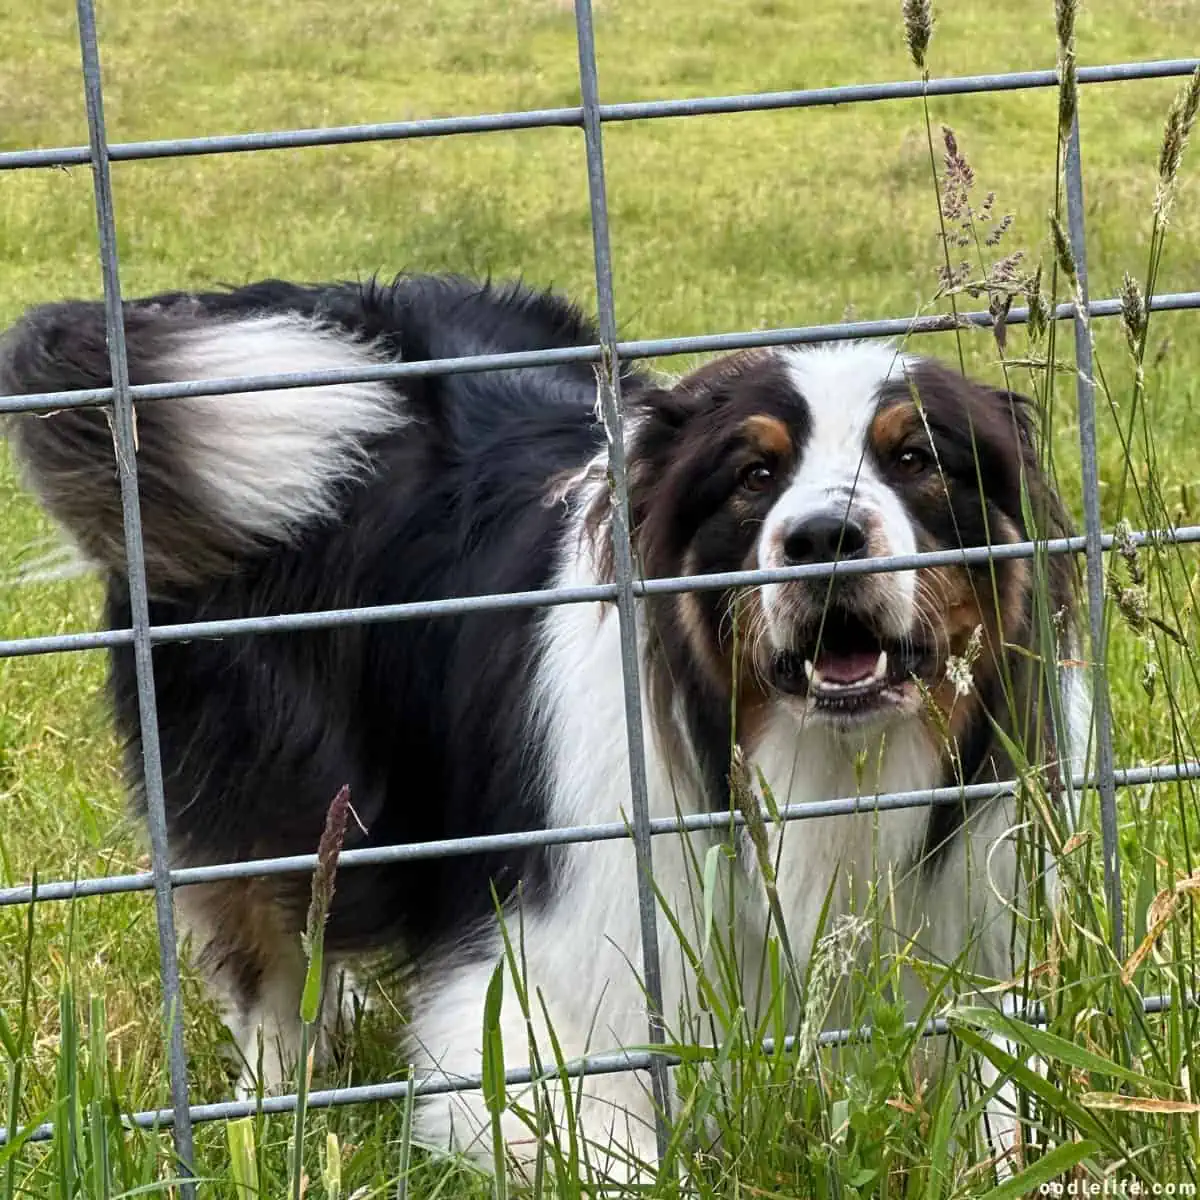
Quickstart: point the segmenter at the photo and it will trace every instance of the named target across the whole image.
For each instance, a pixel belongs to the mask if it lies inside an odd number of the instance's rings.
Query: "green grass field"
[[[943,311],[936,193],[921,102],[904,102],[607,126],[605,132],[618,316],[623,336],[655,337]],[[582,135],[563,129],[116,165],[113,170],[125,294],[201,287],[271,275],[314,280],[404,269],[517,275],[595,302]],[[578,104],[573,15],[568,0],[100,0],[99,19],[110,137],[116,141]],[[166,1101],[152,902],[146,894],[38,908],[32,937],[32,975],[23,972],[29,913],[0,909],[0,1013],[15,1037],[25,999],[27,1033],[0,1084],[4,1112],[26,1121],[56,1117],[63,995],[103,998],[107,1026],[83,1020],[81,1072],[128,1110]],[[602,94],[609,101],[790,88],[911,77],[898,3],[749,0],[743,4],[595,0]],[[136,870],[144,847],[125,818],[116,749],[102,697],[103,657],[95,653],[0,660],[0,866],[4,884]],[[992,1185],[937,1137],[944,1106],[922,1111],[896,1035],[870,1067],[787,1084],[798,1105],[744,1138],[715,1166],[702,1194],[745,1198],[816,1194],[814,1162],[839,1196],[980,1196]],[[1063,1058],[1051,1078],[1072,1100],[1040,1099],[1058,1142],[1090,1137],[1088,1169],[1115,1177],[1188,1178],[1200,1153],[1196,1108],[1165,1116],[1129,1099],[1196,1100],[1192,1022],[1179,1015],[1149,1025],[1132,1039],[1116,964],[1081,921],[1066,921],[1059,962],[1063,996],[1055,1033],[1102,1059],[1122,1059],[1144,1084]],[[1105,524],[1200,523],[1200,314],[1154,315],[1147,351],[1144,403],[1134,403],[1132,365],[1116,322],[1096,326]],[[1151,612],[1175,631],[1134,630],[1116,614],[1110,665],[1119,764],[1193,756],[1200,717],[1195,558],[1165,549],[1143,554]],[[1182,80],[1084,87],[1080,100],[1092,296],[1116,296],[1126,271],[1144,280],[1150,248],[1162,122]],[[974,202],[995,191],[1013,226],[994,257],[1022,248],[1025,268],[1051,261],[1046,212],[1054,206],[1057,97],[1053,91],[956,98],[930,102],[934,138],[951,125],[979,181]],[[100,293],[91,176],[85,168],[0,173],[0,325],[32,303]],[[0,23],[0,150],[87,142],[73,4],[7,4]],[[490,1195],[489,1184],[417,1154],[410,1167],[401,1106],[338,1111],[309,1118],[309,1196]],[[52,547],[52,530],[20,491],[0,445],[0,639],[97,627],[100,590],[91,581],[25,579]],[[1048,67],[1055,63],[1054,15],[1048,3],[960,1],[939,11],[928,67],[934,76]],[[1191,871],[1200,818],[1193,787],[1149,787],[1120,797],[1123,871],[1135,933],[1155,894]],[[1186,56],[1200,49],[1197,0],[1129,0],[1084,8],[1077,25],[1081,64]],[[116,1137],[111,1191],[83,1177],[70,1190],[57,1155],[29,1146],[7,1159],[0,1150],[0,1196],[114,1195],[171,1176],[166,1136]],[[1159,291],[1193,290],[1200,280],[1200,160],[1186,160],[1159,273]],[[221,1031],[192,980],[186,1010],[195,1099],[229,1094]],[[1191,987],[1194,944],[1188,899],[1135,985],[1147,992]],[[1074,389],[1070,373],[1056,381],[1050,443],[1074,514],[1081,513]],[[228,1141],[221,1126],[197,1129],[202,1195],[239,1197]],[[267,1122],[255,1131],[260,1187],[266,1196],[286,1194],[288,1119]],[[398,1077],[386,1029],[368,1031],[335,1077],[352,1082]],[[989,332],[961,339],[969,369],[999,379],[998,352]],[[1078,1106],[1085,1093],[1125,1091],[1124,1109]],[[918,348],[954,358],[954,335],[921,338]],[[826,1102],[851,1131],[804,1120]],[[1021,329],[1010,334],[1009,359],[1037,357]],[[1099,878],[1092,844],[1078,886],[1084,894]],[[340,1149],[341,1185],[333,1181],[329,1139]],[[12,1062],[23,1063],[19,1106],[14,1101]],[[1070,327],[1059,328],[1059,355],[1069,358]]]

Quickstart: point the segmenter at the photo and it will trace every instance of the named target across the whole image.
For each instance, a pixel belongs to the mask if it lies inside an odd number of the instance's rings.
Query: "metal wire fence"
[[[0,152],[0,170],[91,164],[113,386],[105,388],[0,398],[0,414],[110,405],[120,477],[132,618],[128,628],[0,641],[0,658],[132,645],[135,658],[151,857],[149,872],[0,889],[0,907],[152,890],[157,921],[171,1106],[127,1116],[131,1127],[171,1127],[183,1167],[193,1164],[193,1124],[253,1114],[256,1101],[191,1104],[172,893],[182,885],[314,869],[316,854],[172,870],[169,860],[152,657],[155,644],[197,637],[258,635],[358,623],[450,618],[463,613],[603,601],[615,603],[619,614],[633,824],[611,823],[347,851],[340,867],[477,853],[505,848],[633,837],[639,865],[639,900],[650,1050],[588,1058],[570,1066],[569,1075],[648,1070],[659,1107],[659,1152],[663,1151],[669,1118],[668,1070],[675,1060],[663,1049],[662,996],[651,867],[654,836],[729,825],[729,813],[652,820],[647,795],[635,610],[641,597],[829,575],[833,564],[678,578],[638,579],[630,546],[618,363],[624,359],[922,333],[993,324],[992,313],[974,312],[632,341],[618,340],[607,212],[603,144],[603,124],[1056,87],[1058,72],[1046,70],[636,103],[600,103],[591,0],[574,0],[581,104],[571,107],[373,124],[110,144],[107,138],[94,0],[76,0],[89,145]],[[601,339],[596,345],[280,375],[130,386],[125,346],[111,173],[114,162],[434,137],[571,126],[583,130]],[[615,583],[606,585],[162,626],[150,624],[139,510],[133,404],[183,397],[531,367],[581,361],[597,363],[613,484]],[[1088,321],[1120,314],[1119,299],[1088,299],[1078,116],[1067,142],[1065,178],[1069,238],[1079,271],[1082,304],[1060,304],[1051,316],[1074,324],[1084,512],[1083,536],[839,563],[841,574],[1062,554],[1085,554],[1096,701],[1095,770],[1073,782],[1099,792],[1107,899],[1117,955],[1123,943],[1115,795],[1119,788],[1200,778],[1200,762],[1116,767],[1104,669],[1103,555],[1114,539],[1101,530],[1095,408]],[[789,822],[852,813],[955,803],[1009,793],[1017,784],[1012,781],[788,805],[778,815]],[[309,1108],[397,1099],[481,1086],[475,1079],[407,1081],[313,1092]],[[1174,59],[1079,68],[1079,85],[1190,75],[1200,59]],[[1200,526],[1135,532],[1134,542],[1200,543]],[[1148,307],[1156,311],[1200,308],[1200,291],[1151,296]],[[289,1112],[297,1102],[294,1094],[262,1100],[265,1112]],[[845,1044],[868,1033],[839,1029],[823,1034],[824,1045]],[[1028,309],[1012,308],[1004,318],[1013,325],[1028,321]],[[1162,1011],[1171,1001],[1165,997],[1147,997],[1146,1012]],[[530,1082],[528,1069],[508,1073],[512,1085]],[[31,1132],[35,1141],[53,1136],[50,1123]],[[945,1033],[945,1022],[930,1022],[921,1033]],[[0,1129],[0,1145],[16,1132]]]

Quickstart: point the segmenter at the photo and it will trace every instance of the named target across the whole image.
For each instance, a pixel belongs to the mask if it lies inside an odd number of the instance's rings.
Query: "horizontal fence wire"
[[[306,1108],[323,1109],[355,1104],[402,1102],[428,1096],[481,1089],[483,1085],[482,1073],[444,1078],[401,1080],[308,1092]],[[668,1066],[680,1066],[683,1060],[669,1049],[652,1051],[638,1050],[582,1057],[539,1075],[529,1068],[516,1068],[505,1072],[505,1088],[523,1087],[538,1082],[650,1069],[653,1060],[664,1060]],[[294,1093],[258,1098],[192,1105],[188,1111],[192,1123],[239,1120],[249,1117],[294,1113],[298,1097]],[[871,1042],[876,1034],[872,1025],[823,1031],[817,1037],[817,1045],[824,1050]],[[151,1130],[171,1128],[176,1117],[172,1107],[122,1115],[122,1123],[129,1129]],[[912,1020],[901,1025],[903,1032],[923,1038],[945,1036],[953,1032],[954,1022],[944,1016],[921,1023]],[[1168,993],[1143,996],[1141,1008],[1147,1016],[1169,1012],[1177,1001]],[[1039,1027],[1048,1024],[1048,1015],[1041,1004],[1009,1014],[1012,1020]],[[798,1047],[799,1035],[787,1035],[779,1045],[774,1038],[765,1038],[758,1044],[764,1054],[791,1053]],[[30,1129],[18,1130],[15,1135],[33,1143],[53,1138],[56,1124],[48,1121]],[[9,1130],[0,1126],[0,1147],[15,1137]],[[1197,997],[1189,993],[1181,999],[1186,1008],[1196,1008]],[[889,1030],[889,1038],[899,1031]]]
[[[584,113],[582,105],[546,109],[445,117],[334,127],[258,132],[109,144],[108,159],[117,162],[343,145],[561,127],[583,129]],[[720,96],[598,104],[599,121],[607,123],[785,110],[885,101],[1051,88],[1060,82],[1054,69],[940,78],[923,82],[911,80]],[[1078,68],[1078,84],[1096,84],[1178,77],[1190,74],[1200,62],[1196,57],[1155,61],[1119,63]],[[0,170],[61,167],[86,164],[91,160],[88,146],[0,151]]]
[[[632,837],[632,828],[627,822],[609,822],[345,850],[338,857],[339,869],[397,863],[546,846],[614,840]],[[950,786],[778,805],[778,818],[765,811],[761,814],[765,823],[788,822],[925,807],[955,806],[1015,794],[1023,783],[1012,779],[990,783]],[[61,880],[0,889],[0,907],[40,902],[61,901],[149,890],[155,885],[152,872],[140,872],[87,879]],[[170,873],[171,885],[178,887],[263,876],[309,872],[316,867],[316,853],[174,869]],[[1115,769],[1116,787],[1129,788],[1200,780],[1200,761],[1185,761],[1177,763],[1151,764]],[[741,828],[747,820],[739,809],[650,819],[648,831],[654,836]],[[1071,785],[1078,791],[1097,786],[1096,775],[1076,774]]]
[[[105,188],[109,163],[384,142],[505,131],[572,127],[589,133],[589,169],[598,160],[600,124],[835,106],[860,103],[1052,88],[1060,82],[1054,69],[676,99],[601,104],[595,91],[578,106],[332,127],[109,143],[103,137],[98,68],[91,0],[78,0],[86,69],[90,65],[89,145],[0,151],[0,171],[91,165]],[[31,637],[0,641],[0,658],[219,637],[287,632],[586,602],[616,602],[624,592],[635,599],[804,578],[891,571],[1088,551],[1090,562],[1117,543],[1186,545],[1200,541],[1200,526],[1099,536],[1092,521],[1087,536],[781,569],[674,578],[619,580],[611,584],[307,613],[294,613]],[[0,397],[0,415],[159,400],[498,370],[519,370],[572,362],[607,362],[867,338],[895,338],[994,325],[994,315],[981,311],[625,341],[606,334],[605,344],[373,366],[363,369],[175,382]],[[2,888],[0,907],[156,890],[256,876],[313,871],[316,854]],[[633,837],[629,822],[606,823],[344,851],[338,865],[350,868],[530,846],[589,842]],[[793,821],[923,806],[952,805],[1012,793],[1023,784],[1011,780],[780,806],[778,820]],[[187,1082],[176,1080],[176,1105],[123,1116],[129,1128],[152,1129],[295,1110],[296,1095],[209,1104],[180,1104]],[[480,1075],[408,1080],[313,1092],[307,1099],[310,1108],[405,1099],[481,1087]],[[1088,85],[1186,76],[1200,66],[1197,57],[1082,67],[1077,82]],[[566,1065],[570,1077],[679,1065],[668,1048],[592,1056]],[[1200,761],[1108,769],[1106,779],[1120,789],[1200,780]],[[647,837],[743,826],[745,815],[737,810],[650,820]],[[116,251],[110,210],[99,221],[109,303],[117,301]],[[1156,295],[1147,302],[1151,312],[1200,309],[1200,291]],[[825,1031],[818,1041],[827,1048],[871,1039],[871,1028]],[[41,1142],[55,1135],[53,1122],[24,1130],[0,1129],[0,1146],[17,1136]],[[1089,319],[1119,315],[1119,298],[1084,303]],[[947,1034],[953,1024],[943,1018],[906,1028],[923,1036]],[[1145,1013],[1163,1012],[1172,1004],[1169,996],[1148,996],[1142,1001]],[[507,1072],[508,1086],[528,1085],[535,1078],[529,1069]],[[580,40],[590,36],[590,8],[578,4]],[[1079,321],[1075,304],[1057,305],[1052,319]],[[1014,306],[1003,319],[1014,326],[1028,322],[1029,309]],[[1081,790],[1105,783],[1096,774],[1078,775],[1073,784]],[[1045,1012],[1019,1013],[1020,1019],[1044,1025]],[[597,281],[609,267],[597,244]],[[171,1047],[176,1066],[181,1062],[181,1044]]]
[[[470,614],[599,602],[616,601],[616,584],[595,584],[330,610],[209,620],[150,626],[149,634],[152,644],[234,636],[272,634],[421,619],[445,618]],[[689,576],[635,579],[631,585],[636,598],[736,588],[798,580],[896,572],[942,566],[973,565],[1086,552],[1086,536],[1077,536],[861,559]],[[24,637],[0,642],[0,659],[54,653],[87,651],[131,644],[134,631],[127,628]],[[1101,535],[1101,550],[1110,550],[1115,545],[1189,545],[1200,542],[1200,526],[1185,526],[1174,529]]]
[[[134,385],[129,389],[134,402],[227,395],[238,393],[350,384],[501,370],[518,370],[581,362],[601,363],[604,351],[600,343],[572,347],[489,354],[294,373]],[[723,333],[714,335],[694,335],[616,342],[616,352],[622,361],[689,354],[879,338],[899,338],[971,328],[990,328],[996,323],[992,313],[979,311]],[[0,415],[105,405],[112,402],[113,388],[104,387],[0,397]],[[1150,296],[1146,306],[1152,313],[1200,309],[1200,290]],[[1087,307],[1090,318],[1116,317],[1122,312],[1119,297],[1090,302]],[[1029,308],[1015,305],[1005,316],[1006,325],[1027,324]],[[1075,320],[1075,304],[1061,303],[1050,316],[1056,321]]]

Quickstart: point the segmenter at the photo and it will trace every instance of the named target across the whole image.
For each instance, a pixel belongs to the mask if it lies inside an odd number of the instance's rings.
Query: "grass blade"
[[[1149,1089],[1161,1088],[1165,1085],[1056,1035],[993,1009],[977,1007],[957,1009],[952,1015],[952,1019],[970,1024],[1006,1038],[1032,1050],[1042,1058],[1059,1062],[1076,1069],[1120,1079],[1133,1085]]]
[[[230,1172],[236,1200],[258,1200],[260,1193],[254,1117],[246,1117],[226,1123],[226,1137],[230,1158]]]
[[[1060,1145],[1041,1157],[1033,1164],[988,1192],[980,1200],[1014,1200],[1036,1194],[1042,1185],[1049,1183],[1096,1152],[1100,1148],[1096,1142],[1088,1140]]]
[[[505,1145],[501,1128],[501,1119],[507,1103],[505,1080],[505,1063],[503,1037],[500,1020],[503,999],[504,959],[497,963],[490,980],[486,995],[483,1025],[482,1090],[491,1121],[493,1151],[496,1174],[496,1194],[499,1200],[503,1200],[506,1192],[505,1177],[506,1166]]]

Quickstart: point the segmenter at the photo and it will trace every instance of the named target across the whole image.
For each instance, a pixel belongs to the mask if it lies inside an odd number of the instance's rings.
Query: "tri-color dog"
[[[156,624],[599,584],[611,579],[610,494],[594,367],[571,364],[138,403],[136,412],[145,558]],[[616,607],[588,604],[162,644],[153,652],[172,857],[177,866],[313,852],[332,797],[348,783],[357,815],[348,848],[623,820],[630,814],[629,770]],[[1028,558],[807,578],[749,589],[658,595],[639,603],[639,640],[652,816],[729,810],[733,747],[782,804],[1010,778],[1009,737],[1043,764],[1079,756],[1089,709],[1078,670],[1048,671],[1034,633],[1037,595],[1061,630],[1059,658],[1073,658],[1074,569],[1057,557],[1040,594]],[[1067,528],[1039,461],[1028,402],[886,345],[857,344],[735,353],[672,384],[623,368],[633,550],[644,577],[690,575],[1009,543]],[[521,923],[526,968],[567,1058],[645,1043],[635,853],[628,839],[345,869],[339,877],[326,939],[334,960],[381,952],[409,965],[409,1059],[432,1076],[478,1072],[485,991],[502,950],[492,895]],[[595,343],[595,331],[554,296],[451,278],[405,277],[390,285],[262,283],[221,294],[174,294],[126,304],[129,369],[133,384],[260,375]],[[1010,909],[1026,896],[1010,798],[842,815],[771,827],[771,846],[791,945],[802,955],[813,943],[827,895],[832,918],[850,911],[876,886],[920,955],[1006,980],[1014,970]],[[278,1085],[295,1051],[308,879],[282,876],[181,889],[176,899],[205,971],[250,1062],[260,1028],[270,1044],[267,1085]],[[109,622],[131,621],[112,431],[103,410],[74,408],[14,420],[10,432],[32,488],[107,580]],[[0,393],[103,387],[111,381],[102,307],[66,302],[32,310],[1,343]],[[643,1078],[613,1074],[587,1079],[578,1117],[586,1137],[620,1158],[653,1158],[653,1113]],[[490,1160],[489,1116],[477,1091],[427,1099],[417,1120],[423,1138]],[[757,979],[770,922],[755,856],[745,844],[727,863],[747,980]],[[654,839],[654,878],[688,929],[691,863],[729,831]],[[112,689],[135,798],[140,796],[139,731],[132,652],[112,654]],[[675,1031],[692,995],[692,973],[660,918],[667,1025]],[[506,1046],[524,1063],[526,1020],[510,1001],[501,1015]],[[531,1132],[510,1112],[501,1125],[515,1159],[533,1157]]]

